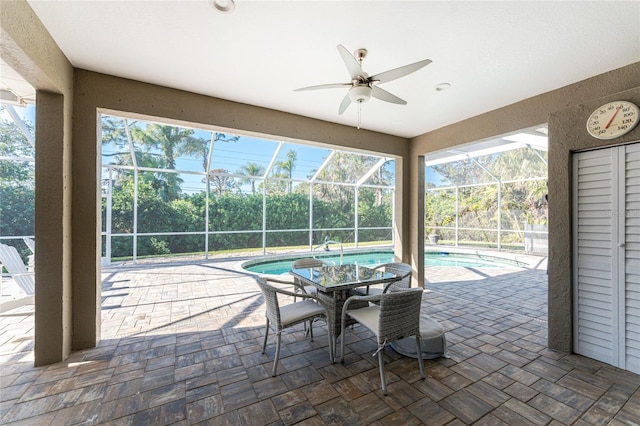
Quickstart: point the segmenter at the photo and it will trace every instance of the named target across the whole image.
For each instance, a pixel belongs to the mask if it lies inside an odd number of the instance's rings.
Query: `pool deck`
[[[139,264],[104,268],[102,272],[102,338],[96,348],[73,353],[65,362],[33,368],[33,305],[0,314],[0,423],[9,424],[293,424],[319,425],[323,424],[536,425],[640,425],[640,376],[579,356],[559,353],[547,348],[547,280],[545,259],[529,257],[531,268],[490,268],[427,267],[422,311],[445,325],[449,357],[424,362],[429,378],[421,381],[415,361],[385,348],[389,397],[381,395],[376,359],[370,356],[376,346],[371,334],[356,326],[347,336],[347,354],[344,365],[329,362],[323,325],[314,326],[316,337],[311,343],[299,327],[285,332],[278,377],[269,377],[275,346],[271,340],[265,356],[260,353],[264,330],[264,303],[253,275],[239,268],[244,259],[223,259]]]

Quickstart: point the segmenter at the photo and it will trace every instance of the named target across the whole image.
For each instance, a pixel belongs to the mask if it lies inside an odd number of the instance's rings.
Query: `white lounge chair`
[[[23,240],[31,252],[32,254],[28,256],[28,264],[27,268],[29,272],[33,272],[35,268],[34,269],[35,263],[35,241],[32,239],[28,237],[23,237]]]
[[[35,241],[32,239],[27,237],[23,237],[23,240],[32,253],[33,254],[35,254]]]
[[[14,247],[2,244],[0,244],[0,262],[7,270],[16,284],[26,295],[22,298],[5,302],[0,305],[0,311],[5,311],[16,308],[23,305],[34,303],[35,285],[34,273],[28,271],[19,255],[18,251]]]

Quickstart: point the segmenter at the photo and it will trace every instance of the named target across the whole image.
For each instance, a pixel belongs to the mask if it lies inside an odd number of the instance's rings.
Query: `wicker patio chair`
[[[379,265],[372,269],[379,270],[396,275],[398,279],[382,286],[371,286],[367,288],[366,294],[371,295],[377,295],[389,292],[410,289],[411,279],[411,265],[404,263],[392,262]]]
[[[321,267],[327,265],[327,263],[319,259],[315,258],[303,258],[297,260],[293,262],[292,267],[294,269],[301,269],[308,268]],[[304,286],[302,282],[301,283],[299,279],[295,278],[296,283],[299,285],[295,287],[296,292],[302,291],[308,294],[317,295],[317,288],[311,285]],[[297,300],[294,298],[294,302]]]
[[[420,310],[423,290],[419,287],[402,291],[385,293],[377,295],[361,296],[353,296],[347,299],[344,305],[342,313],[341,346],[341,362],[344,362],[345,325],[347,315],[370,330],[376,337],[378,347],[374,355],[377,354],[380,373],[382,393],[387,396],[384,368],[383,351],[388,342],[411,336],[416,336],[417,353],[421,377],[425,378],[422,356],[420,329]],[[364,308],[348,310],[349,304],[353,301],[379,302],[379,306],[375,304]]]
[[[288,291],[270,284],[270,283],[287,284],[291,285],[291,282],[274,279],[270,278],[258,277],[257,282],[264,296],[266,305],[266,326],[262,352],[265,353],[270,325],[274,328],[277,338],[275,357],[272,372],[272,376],[276,377],[281,345],[281,335],[283,330],[296,324],[309,322],[309,329],[311,340],[313,340],[313,331],[312,324],[314,319],[319,318],[324,318],[327,323],[329,323],[329,317],[323,304],[318,300],[316,296]],[[305,300],[288,304],[281,306],[278,299],[278,295],[304,298]],[[334,359],[331,328],[327,327],[330,358],[333,362]]]

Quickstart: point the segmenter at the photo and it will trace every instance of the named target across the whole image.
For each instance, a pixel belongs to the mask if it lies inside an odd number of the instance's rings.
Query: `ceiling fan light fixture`
[[[219,11],[224,13],[228,13],[232,12],[235,8],[235,4],[234,0],[209,0],[209,4],[214,8]]]
[[[352,102],[361,103],[370,101],[371,96],[372,88],[367,85],[360,85],[352,87],[349,91],[349,96]]]

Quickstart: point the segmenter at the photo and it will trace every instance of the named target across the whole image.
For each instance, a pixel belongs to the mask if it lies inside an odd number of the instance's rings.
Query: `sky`
[[[35,104],[28,104],[24,107],[12,105],[17,114],[25,121],[28,121],[35,125]],[[0,108],[0,113],[3,118],[10,119],[9,115],[3,107],[1,110]]]

